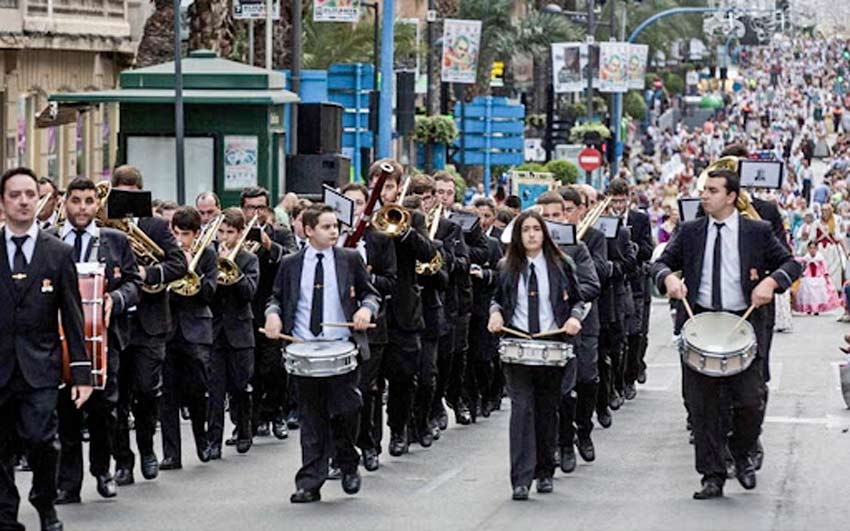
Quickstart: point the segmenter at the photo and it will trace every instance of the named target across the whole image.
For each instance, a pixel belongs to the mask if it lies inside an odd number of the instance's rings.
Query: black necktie
[[[78,229],[76,228],[72,230],[75,234],[74,249],[75,258],[76,262],[83,262],[83,236],[86,232],[85,229]]]
[[[721,231],[725,224],[723,223],[714,223],[717,231],[713,252],[712,288],[712,306],[715,311],[720,311],[722,308],[721,272],[722,266],[722,250]]]
[[[11,238],[16,246],[16,250],[13,259],[13,276],[21,275],[25,273],[28,265],[26,257],[23,250],[23,245],[29,237],[27,234],[23,236],[14,236]]]
[[[310,330],[313,335],[318,337],[322,333],[323,309],[323,291],[324,273],[322,260],[325,256],[321,253],[316,255],[317,261],[315,269],[313,294],[310,323]]]
[[[529,328],[528,332],[533,335],[540,332],[539,298],[538,295],[538,283],[534,265],[532,262],[529,266],[529,276],[527,285],[528,297],[528,322]]]

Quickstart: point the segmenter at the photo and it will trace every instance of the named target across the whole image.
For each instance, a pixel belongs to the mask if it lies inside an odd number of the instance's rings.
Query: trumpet
[[[243,231],[242,235],[228,255],[223,257],[219,257],[217,261],[217,267],[218,271],[217,284],[227,286],[236,284],[242,277],[242,273],[236,262],[236,258],[240,249],[246,245],[246,239],[248,233],[257,221],[259,216],[255,214]],[[258,242],[247,242],[249,244]]]
[[[172,282],[168,286],[168,290],[184,297],[191,297],[199,293],[201,286],[201,276],[195,272],[205,249],[209,246],[218,231],[218,229],[224,218],[222,214],[211,221],[207,226],[200,236],[193,242],[192,249],[192,258],[188,266],[188,271],[184,277]]]
[[[422,275],[434,275],[442,269],[444,262],[442,255],[438,250],[435,255],[429,262],[417,262],[415,268],[417,274]],[[427,214],[427,219],[430,224],[429,233],[429,238],[432,242],[435,237],[442,214],[442,204],[440,203]]]
[[[397,237],[405,233],[409,229],[411,217],[409,211],[401,206],[408,189],[410,182],[410,178],[408,178],[396,203],[392,203],[385,205],[372,215],[371,223],[374,228],[384,233],[393,238]]]
[[[126,235],[139,266],[148,267],[160,263],[165,257],[164,251],[142,230],[130,220],[108,219],[106,212],[107,199],[111,191],[111,185],[107,180],[96,183],[96,191],[100,206],[96,216],[97,221],[103,226],[121,231]],[[152,286],[143,284],[142,290],[147,293],[159,293],[166,288],[166,284],[161,284]]]
[[[586,213],[585,217],[579,222],[577,229],[577,240],[581,241],[587,232],[592,227],[594,227],[599,218],[606,212],[611,201],[611,196],[607,196],[603,201],[598,203]]]

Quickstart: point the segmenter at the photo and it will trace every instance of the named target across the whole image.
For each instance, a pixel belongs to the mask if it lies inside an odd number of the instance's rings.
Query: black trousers
[[[208,378],[209,392],[208,439],[212,446],[220,448],[224,438],[224,404],[226,395],[230,395],[230,405],[231,417],[237,428],[237,437],[241,440],[250,440],[253,434],[252,427],[252,398],[250,382],[254,366],[254,348],[232,348],[223,331],[216,338],[211,351]]]
[[[58,424],[56,411],[58,391],[55,387],[35,389],[30,387],[16,366],[10,381],[0,389],[0,466],[0,529],[23,530],[24,526],[17,522],[20,498],[14,477],[14,467],[17,450],[23,446],[33,473],[29,501],[40,512],[52,508],[56,497],[56,480],[59,445],[57,438],[57,428]]]
[[[255,429],[259,425],[283,418],[289,410],[296,410],[296,398],[289,388],[288,375],[285,370],[283,363],[282,344],[280,340],[271,340],[257,332],[255,336],[255,354],[254,371],[252,383],[253,393],[253,424]]]
[[[432,404],[432,416],[437,417],[445,412],[445,407],[442,399],[446,399],[450,407],[454,407],[458,405],[451,399],[456,397],[449,396],[450,388],[450,382],[454,368],[455,344],[455,326],[450,326],[448,332],[440,336],[437,342],[437,371],[436,384]]]
[[[556,413],[558,406],[564,369],[555,367],[526,366],[514,364],[503,364],[508,395],[511,400],[510,429],[510,444],[511,482],[512,486],[529,486],[534,478],[552,477],[554,473],[554,453],[556,446]]]
[[[622,390],[623,386],[622,359],[623,355],[622,351],[624,338],[622,325],[618,322],[611,322],[602,326],[599,337],[598,356],[598,366],[600,381],[597,396],[597,412],[607,411],[609,402],[615,390]]]
[[[465,404],[470,404],[470,397],[466,383],[466,377],[468,361],[469,340],[469,336],[471,316],[469,313],[459,316],[453,331],[453,353],[451,356],[451,368],[448,378],[448,385],[446,391],[446,397],[448,402],[458,408]]]
[[[355,447],[362,399],[358,388],[360,372],[358,368],[348,374],[324,378],[313,378],[293,376],[292,381],[296,387],[299,398],[300,442],[302,453],[302,465],[295,477],[296,488],[314,491],[319,490],[327,479],[329,461],[331,457],[335,457],[335,463],[345,475],[356,472],[359,462],[359,456]]]
[[[117,468],[134,469],[135,457],[130,445],[129,413],[132,408],[136,437],[137,449],[142,456],[155,454],[153,440],[159,415],[159,405],[162,393],[162,374],[165,357],[165,337],[146,335],[138,322],[132,323],[133,331],[130,345],[120,353],[119,376],[118,418],[114,441],[114,455]]]
[[[435,393],[437,382],[437,359],[438,339],[430,337],[422,337],[422,346],[417,369],[413,411],[410,422],[410,434],[412,438],[418,438],[423,433],[430,428],[431,413],[435,398]]]
[[[418,333],[413,332],[405,333],[403,338],[401,333],[390,329],[390,340],[384,352],[381,370],[382,375],[388,382],[387,422],[392,434],[402,433],[406,428],[411,418],[420,353],[422,346]]]
[[[163,376],[164,382],[162,408],[160,421],[162,434],[163,456],[172,458],[179,463],[181,458],[180,408],[183,404],[189,409],[193,434],[197,448],[202,450],[208,443],[206,425],[208,414],[208,369],[211,349],[209,345],[189,343],[178,330],[168,344]]]
[[[466,393],[470,400],[470,407],[474,407],[480,401],[486,401],[491,399],[491,389],[493,384],[494,368],[493,359],[498,356],[496,349],[494,336],[488,332],[486,328],[488,317],[473,315],[470,320],[469,335],[469,347],[466,358],[466,368],[465,383]]]
[[[598,365],[598,336],[582,336],[576,344],[576,358],[568,364],[562,382],[559,409],[559,442],[562,447],[572,444],[577,431],[579,438],[589,437],[593,428],[592,415],[597,402],[597,389],[599,380]]]
[[[703,477],[703,481],[713,481],[722,485],[726,477],[726,468],[723,456],[727,445],[736,462],[745,459],[754,446],[760,433],[765,394],[760,360],[756,359],[746,371],[730,377],[711,377],[702,375],[686,366],[684,372],[686,399],[694,434],[696,469]],[[730,427],[732,432],[727,441],[727,432]]]
[[[363,401],[363,406],[360,413],[357,446],[362,450],[373,449],[380,452],[383,429],[383,411],[382,396],[384,387],[381,372],[385,345],[372,343],[370,347],[370,358],[360,364],[360,379],[359,388]]]

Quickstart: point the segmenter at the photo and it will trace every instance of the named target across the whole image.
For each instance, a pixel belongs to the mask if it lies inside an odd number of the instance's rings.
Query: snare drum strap
[[[100,246],[99,237],[91,236],[90,240],[90,244],[88,247],[85,262],[94,263],[99,262],[99,248]]]

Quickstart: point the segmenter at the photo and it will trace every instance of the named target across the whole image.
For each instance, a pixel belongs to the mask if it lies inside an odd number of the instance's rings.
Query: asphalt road
[[[157,530],[388,529],[516,529],[542,526],[572,529],[722,529],[761,530],[844,529],[850,519],[847,485],[850,474],[850,413],[841,400],[837,366],[843,357],[836,347],[850,327],[834,322],[837,315],[795,316],[793,332],[777,335],[774,343],[772,392],[763,437],[767,457],[755,490],[746,492],[733,480],[727,483],[723,500],[693,501],[690,494],[700,486],[686,432],[680,390],[680,373],[666,303],[659,301],[653,305],[648,381],[638,388],[638,397],[615,414],[613,428],[594,430],[597,458],[593,464],[581,463],[573,475],[556,474],[554,494],[532,494],[530,502],[510,501],[507,425],[509,405],[473,426],[452,426],[430,450],[413,446],[411,453],[398,459],[383,453],[380,471],[364,474],[363,490],[355,497],[345,495],[336,481],[324,485],[322,502],[298,507],[288,502],[300,456],[296,430],[287,441],[261,438],[246,456],[227,448],[223,460],[207,464],[198,463],[191,444],[184,444],[183,470],[162,472],[156,481],[144,481],[136,470],[137,485],[121,488],[118,497],[107,501],[97,496],[92,478],[86,477],[82,504],[58,508],[67,530]],[[29,529],[39,528],[35,511],[24,501],[20,515]],[[18,474],[18,484],[24,494],[29,488],[30,474]],[[184,441],[191,440],[189,425],[184,425]]]

